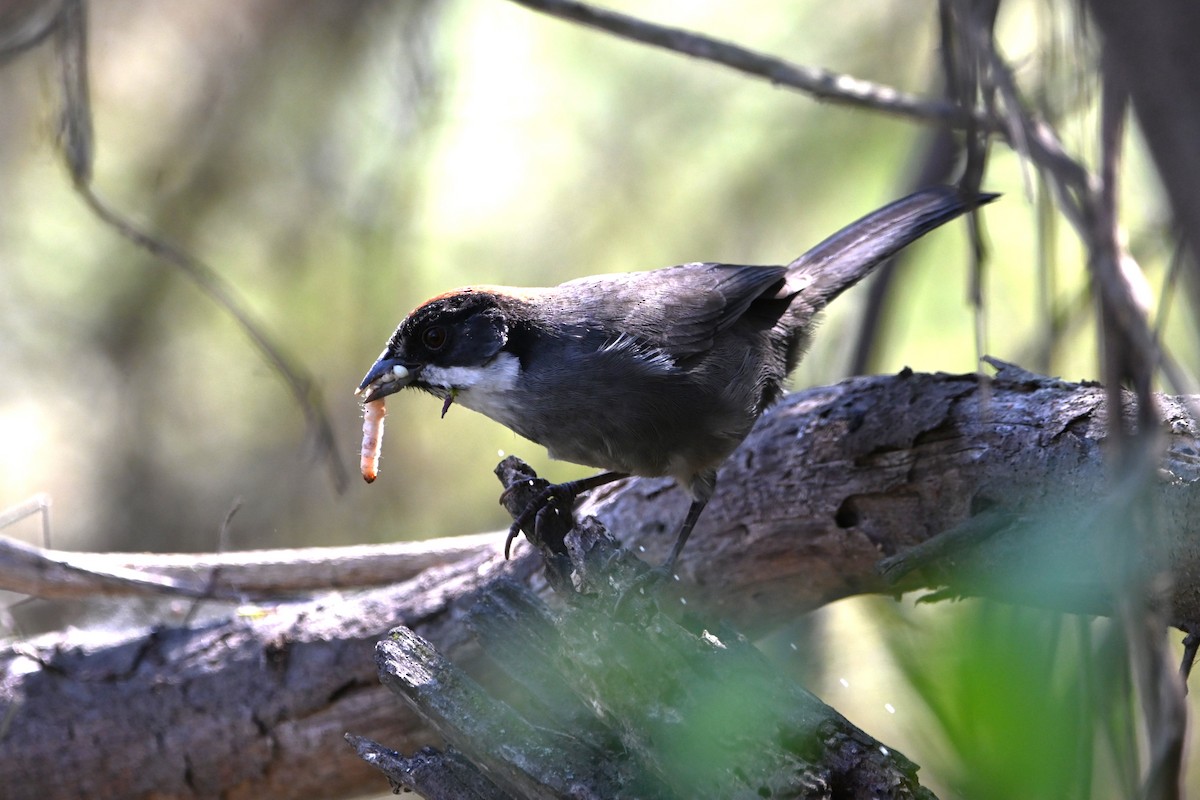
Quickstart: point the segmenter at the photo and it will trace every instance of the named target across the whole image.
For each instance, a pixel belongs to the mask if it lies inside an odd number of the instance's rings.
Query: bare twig
[[[276,599],[285,595],[380,585],[407,580],[430,568],[498,552],[504,535],[497,533],[393,544],[189,554],[67,552],[39,548],[0,536],[0,589],[51,599],[85,598],[99,596],[178,596],[246,600]]]
[[[972,0],[965,2],[943,0],[939,4],[943,64],[949,92],[959,107],[974,107],[980,94],[985,108],[993,108],[995,88],[981,80],[980,76],[985,67],[985,60],[966,29],[976,30],[980,39],[994,40],[994,28],[1000,0]],[[987,327],[986,307],[983,296],[985,256],[978,215],[972,211],[967,217],[972,259],[969,272],[968,298],[973,308],[976,358],[981,359],[988,351],[986,335]],[[990,141],[989,131],[971,119],[965,130],[965,166],[959,187],[969,196],[979,193],[987,165]]]
[[[1186,718],[1182,688],[1166,652],[1166,623],[1160,604],[1154,600],[1168,591],[1169,575],[1162,561],[1166,553],[1159,514],[1148,488],[1158,466],[1158,417],[1151,392],[1154,366],[1161,361],[1147,319],[1148,297],[1139,297],[1138,284],[1145,281],[1132,258],[1122,251],[1119,234],[1118,187],[1129,95],[1118,76],[1106,69],[1100,119],[1101,165],[1099,189],[1094,195],[1089,260],[1098,288],[1104,335],[1104,374],[1110,408],[1121,404],[1120,386],[1125,380],[1133,385],[1138,400],[1137,429],[1127,430],[1115,415],[1111,419],[1111,438],[1118,444],[1113,455],[1119,482],[1115,489],[1127,486],[1123,511],[1115,516],[1110,535],[1118,616],[1127,645],[1148,747],[1146,777],[1140,794],[1147,798],[1175,798],[1180,797]],[[1127,574],[1127,564],[1144,565]]]
[[[59,145],[77,191],[94,214],[117,233],[156,258],[181,271],[208,297],[231,316],[274,370],[281,376],[304,415],[307,426],[328,466],[336,491],[343,491],[348,481],[345,467],[338,454],[332,427],[322,399],[306,371],[293,361],[236,297],[232,287],[213,269],[197,258],[140,228],[102,200],[91,186],[94,145],[87,71],[87,31],[86,8],[82,0],[65,0],[56,22],[58,55],[63,93]]]
[[[87,14],[83,0],[65,0],[56,21],[56,42],[63,101],[59,125],[59,144],[76,185],[85,184],[91,180],[94,157],[94,140],[91,111],[87,59]]]
[[[527,8],[604,31],[623,38],[719,64],[743,73],[768,80],[773,84],[798,90],[821,100],[870,109],[913,120],[963,127],[971,123],[990,129],[993,123],[986,115],[966,110],[946,101],[922,99],[887,86],[822,69],[800,65],[701,34],[657,24],[574,0],[511,0]]]
[[[69,554],[37,548],[11,539],[0,539],[0,588],[35,596],[64,598],[71,597],[91,598],[107,595],[184,596],[193,598],[210,597],[216,599],[239,600],[237,595],[206,586],[206,582],[183,577],[179,579],[115,565],[81,563],[76,554]]]
[[[1086,236],[1086,225],[1082,205],[1094,182],[1086,169],[1069,155],[1053,127],[1026,110],[1016,83],[1012,68],[997,52],[989,31],[979,26],[965,26],[964,32],[975,40],[971,43],[979,50],[987,69],[987,77],[992,83],[1002,110],[996,115],[996,121],[1010,145],[1032,163],[1045,175],[1059,202],[1060,210],[1082,236]]]
[[[196,598],[188,610],[183,619],[182,625],[189,626],[203,604],[205,599],[211,595],[211,590],[217,587],[221,572],[221,568],[218,564],[209,571],[206,583],[207,589],[204,596]],[[234,500],[219,529],[217,546],[218,552],[222,553],[228,551],[229,535],[232,519],[241,506],[241,497]]]
[[[1145,357],[1147,368],[1156,367],[1171,371],[1172,365],[1162,358],[1147,321],[1140,288],[1145,282],[1140,269],[1128,253],[1115,250],[1111,268],[1106,268],[1096,256],[1097,231],[1112,230],[1112,247],[1116,249],[1115,217],[1110,220],[1103,208],[1102,193],[1115,182],[1116,163],[1105,165],[1105,175],[1094,175],[1068,153],[1054,129],[1025,108],[1011,67],[998,53],[989,32],[981,26],[967,26],[966,33],[973,37],[988,66],[988,73],[1003,107],[1003,113],[999,115],[1005,137],[1037,168],[1057,199],[1059,208],[1089,251],[1098,291],[1108,299],[1116,321],[1137,344],[1139,352]],[[1125,129],[1121,128],[1108,134],[1119,138]]]
[[[77,191],[96,215],[120,235],[157,258],[180,270],[205,294],[231,316],[274,370],[281,376],[304,415],[308,429],[315,440],[319,452],[325,460],[336,490],[342,492],[348,483],[345,465],[339,456],[331,422],[320,393],[305,370],[293,361],[240,302],[229,284],[211,267],[184,251],[141,229],[108,205],[87,184],[76,184]]]
[[[22,519],[40,513],[42,520],[42,547],[50,547],[50,518],[51,500],[50,495],[43,492],[39,492],[26,500],[13,506],[0,510],[0,530]]]
[[[4,65],[22,53],[40,44],[54,34],[58,26],[62,3],[56,0],[8,0],[0,5],[0,66]]]

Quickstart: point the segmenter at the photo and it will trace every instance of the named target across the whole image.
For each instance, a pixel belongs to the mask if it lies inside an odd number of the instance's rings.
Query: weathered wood
[[[405,790],[421,791],[426,798],[451,797],[457,800],[509,800],[513,797],[505,793],[484,777],[476,768],[454,751],[442,752],[432,748],[423,748],[410,757],[406,757],[367,738],[348,734],[344,737],[352,746],[359,757],[379,770],[387,776],[395,794]]]
[[[651,592],[629,599],[646,574],[645,565],[624,553],[596,521],[589,518],[562,537],[563,518],[550,513],[532,538],[551,555],[547,567],[570,602],[554,612],[519,583],[502,582],[484,592],[467,620],[486,653],[522,689],[507,704],[493,698],[409,629],[397,628],[377,648],[381,679],[416,708],[456,750],[469,758],[503,793],[533,798],[675,797],[932,798],[916,781],[916,767],[903,756],[871,738],[817,698],[785,678],[748,641],[713,620],[709,629],[690,632],[660,612]],[[520,513],[523,499],[538,488],[511,458],[498,469],[505,484],[526,489],[506,496],[515,518]],[[454,797],[425,784],[411,786],[432,800]],[[574,591],[559,557],[569,555]]]
[[[365,545],[239,551],[216,553],[136,553],[72,552],[36,547],[0,536],[0,588],[46,599],[94,599],[101,596],[162,597],[171,593],[186,597],[233,598],[244,602],[344,588],[359,588],[392,584],[411,578],[424,570],[492,551],[495,538],[492,534],[475,534],[422,542],[399,542]]]
[[[301,798],[352,795],[378,788],[379,777],[341,741],[348,729],[410,751],[430,743],[430,731],[408,709],[398,708],[378,679],[372,654],[376,642],[400,621],[414,626],[469,664],[474,650],[463,622],[473,592],[500,574],[527,581],[535,566],[532,559],[505,564],[497,541],[490,553],[441,566],[402,584],[349,596],[333,595],[303,602],[284,602],[257,610],[210,605],[191,625],[62,632],[30,639],[0,653],[0,793],[7,800],[50,800],[54,798],[200,797]]]
[[[512,562],[502,562],[503,533],[496,533],[491,547],[449,560],[430,559],[428,569],[397,586],[270,606],[260,614],[233,614],[233,606],[209,606],[202,620],[182,629],[177,612],[164,613],[159,627],[99,632],[72,630],[24,641],[0,653],[0,779],[6,798],[125,797],[152,790],[167,798],[211,795],[297,797],[368,791],[380,781],[338,737],[350,729],[410,753],[431,742],[429,727],[395,705],[377,682],[370,656],[372,644],[398,623],[409,626],[457,664],[470,667],[480,650],[464,623],[480,588],[499,577],[526,585],[543,598],[550,594],[539,561],[522,541]],[[992,509],[1008,508],[1014,519],[1047,519],[1047,508],[1072,526],[1045,523],[985,537],[969,571],[977,578],[1009,562],[1053,587],[1087,575],[1102,562],[1085,529],[1102,514],[1108,485],[1103,462],[1106,417],[1100,388],[1005,374],[990,382],[973,375],[904,375],[857,379],[792,395],[768,414],[727,466],[680,564],[679,590],[692,608],[712,608],[752,636],[833,599],[857,593],[897,590],[876,571],[879,558],[895,555]],[[1181,618],[1197,618],[1200,607],[1200,442],[1183,398],[1161,398],[1165,449],[1156,495],[1165,523],[1174,606]],[[662,481],[633,481],[600,491],[586,505],[634,552],[645,545],[650,564],[664,556],[686,508],[686,497]],[[901,587],[940,586],[955,573],[931,569],[909,575]],[[954,549],[934,566],[966,564],[970,553]],[[1024,598],[1037,598],[1038,585],[1025,585]]]
[[[1104,389],[1095,384],[1074,384],[1007,369],[991,380],[979,375],[902,374],[858,379],[798,393],[767,414],[720,472],[715,496],[701,517],[678,568],[689,602],[716,611],[750,634],[770,630],[808,609],[851,595],[939,587],[954,580],[955,589],[1068,610],[1104,612],[1113,587],[1102,541],[1113,497],[1104,455],[1108,433]],[[1193,628],[1200,615],[1200,428],[1188,410],[1195,398],[1158,397],[1164,447],[1155,494],[1168,552],[1143,555],[1168,568],[1172,620]],[[595,515],[624,542],[651,562],[664,558],[688,503],[687,495],[665,480],[642,480],[597,490],[578,511]],[[1014,523],[923,572],[913,573],[893,586],[878,568],[880,560],[903,552],[994,508],[1006,513]],[[1123,417],[1131,424],[1136,411],[1128,394]]]

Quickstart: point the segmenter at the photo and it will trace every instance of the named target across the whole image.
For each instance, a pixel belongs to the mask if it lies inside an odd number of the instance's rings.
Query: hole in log
[[[859,522],[859,515],[857,507],[853,497],[849,497],[842,502],[835,514],[835,522],[839,528],[847,529],[857,526]]]

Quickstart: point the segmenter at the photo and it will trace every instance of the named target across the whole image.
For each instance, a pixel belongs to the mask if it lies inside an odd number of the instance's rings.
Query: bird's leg
[[[708,501],[707,497],[694,499],[689,508],[671,551],[667,558],[659,565],[650,569],[640,577],[624,594],[628,595],[633,590],[644,590],[673,577],[677,562],[696,523]]]
[[[670,554],[664,562],[650,572],[649,577],[656,583],[663,579],[672,577],[676,564],[697,521],[715,491],[717,476],[716,469],[709,469],[700,472],[693,476],[688,487],[693,498]]]
[[[622,594],[615,607],[614,612],[617,617],[625,617],[630,597],[636,594],[642,594],[673,577],[677,562],[693,529],[709,499],[706,495],[693,499],[670,553],[663,563],[646,571],[636,578]]]
[[[557,503],[570,514],[576,499],[582,493],[605,484],[626,478],[629,474],[617,472],[605,472],[590,477],[547,486],[534,498],[514,520],[509,530],[504,549],[506,559],[509,558],[512,543],[526,525],[535,521],[538,514],[552,503]],[[514,487],[509,487],[504,492],[505,496]]]
[[[676,540],[668,557],[656,570],[661,573],[662,578],[669,577],[673,574],[677,562],[696,523],[707,504],[708,497],[694,499],[689,508]]]

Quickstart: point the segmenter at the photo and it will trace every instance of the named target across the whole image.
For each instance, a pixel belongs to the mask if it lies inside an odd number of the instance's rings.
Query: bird
[[[365,406],[406,388],[416,388],[443,400],[442,416],[455,404],[477,411],[547,449],[550,457],[603,470],[596,475],[547,487],[514,521],[505,546],[506,558],[515,535],[548,503],[561,503],[569,510],[582,492],[631,476],[671,477],[691,494],[691,502],[668,558],[653,571],[661,577],[672,575],[689,536],[714,491],[719,467],[783,393],[786,380],[810,344],[820,311],[893,254],[932,230],[998,197],[988,193],[967,194],[954,187],[934,186],[914,192],[855,221],[783,267],[696,262],[646,271],[595,275],[544,288],[481,285],[453,290],[425,301],[401,321],[355,391]]]

